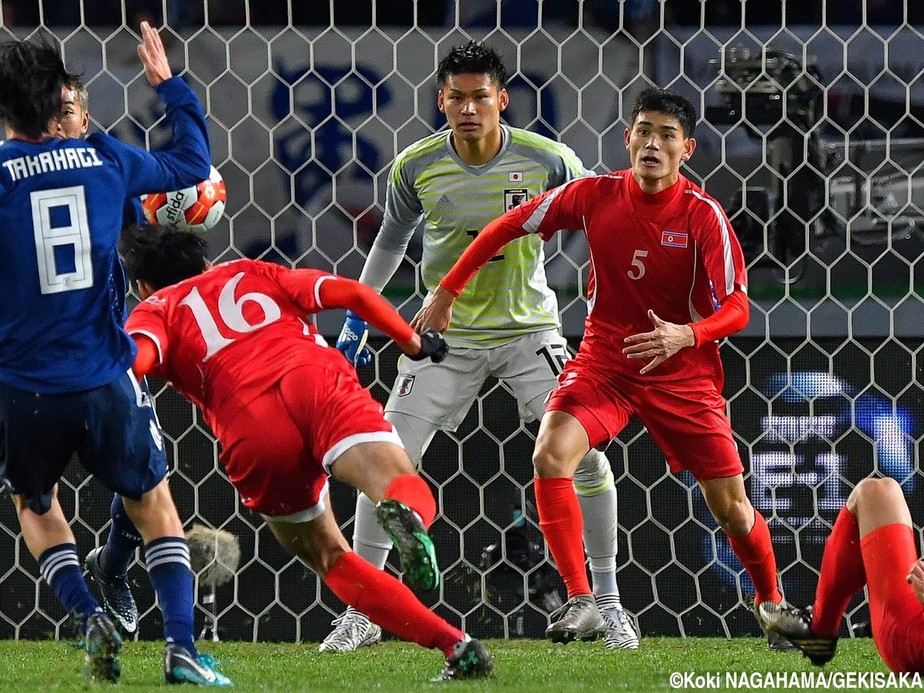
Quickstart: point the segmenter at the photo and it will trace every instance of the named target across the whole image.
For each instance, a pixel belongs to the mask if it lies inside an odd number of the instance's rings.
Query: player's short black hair
[[[207,267],[207,243],[203,237],[191,231],[155,224],[136,224],[126,227],[122,232],[119,242],[119,252],[129,279],[133,283],[141,279],[157,290],[202,273]]]
[[[639,114],[644,111],[654,111],[666,114],[677,118],[686,137],[693,137],[697,118],[695,109],[692,103],[687,99],[673,90],[654,87],[649,87],[640,92],[634,102],[630,122],[630,128],[633,126]]]
[[[76,75],[69,73],[64,66],[59,49],[43,37],[33,41],[9,41],[0,45],[0,114],[17,133],[30,138],[40,138],[48,129],[50,123],[58,117],[62,109],[61,98],[62,87],[76,79]]]
[[[492,82],[496,84],[498,89],[502,89],[506,87],[508,75],[502,57],[498,51],[482,42],[471,40],[467,44],[453,47],[448,54],[439,63],[436,77],[437,85],[441,88],[450,75],[469,74],[484,74],[489,75]]]

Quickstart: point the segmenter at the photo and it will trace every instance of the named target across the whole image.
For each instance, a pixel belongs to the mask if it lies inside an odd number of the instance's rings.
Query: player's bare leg
[[[556,642],[568,642],[575,639],[594,639],[606,633],[607,626],[595,602],[586,573],[583,546],[581,540],[583,529],[581,510],[573,486],[573,476],[581,460],[590,450],[586,432],[578,420],[569,414],[558,411],[548,411],[543,417],[536,442],[533,458],[535,473],[534,487],[541,530],[568,592],[568,602],[551,615],[546,636]]]
[[[432,612],[417,599],[408,587],[389,574],[376,568],[350,550],[328,504],[320,516],[307,522],[288,522],[280,518],[267,518],[269,526],[283,547],[295,554],[317,573],[342,601],[370,617],[373,621],[402,638],[428,648],[439,648],[446,657],[443,678],[471,678],[489,675],[493,664],[490,656],[482,645]],[[387,593],[388,599],[380,598]]]
[[[840,512],[825,546],[814,606],[810,609],[785,609],[768,612],[765,616],[773,628],[787,637],[816,665],[823,665],[833,658],[844,613],[851,599],[868,582],[861,538],[874,531],[893,524],[913,528],[910,512],[900,486],[893,479],[878,479],[864,479],[854,488]]]
[[[699,481],[706,502],[716,520],[725,533],[734,552],[741,562],[751,579],[756,591],[754,607],[754,612],[759,624],[766,635],[770,649],[778,651],[793,650],[793,646],[776,632],[770,629],[759,608],[762,602],[782,604],[782,596],[778,587],[775,557],[767,524],[763,517],[752,505],[746,494],[742,474],[736,476]]]
[[[602,640],[606,649],[638,649],[639,637],[631,618],[624,610],[616,576],[616,559],[618,543],[617,491],[609,459],[599,450],[591,449],[581,460],[574,474],[573,485],[580,506],[583,523],[583,542],[591,574],[591,584],[596,603],[608,626]],[[536,420],[541,420],[544,414],[546,397],[542,396],[529,403],[527,407]]]
[[[92,680],[114,682],[119,680],[121,669],[119,658],[123,641],[110,619],[101,609],[89,590],[81,572],[76,551],[76,541],[57,498],[57,484],[52,491],[50,508],[41,514],[34,511],[21,495],[12,495],[27,548],[38,562],[41,575],[52,588],[64,608],[78,620],[78,628],[85,637],[85,675]]]
[[[401,567],[407,581],[413,588],[428,590],[438,587],[440,577],[433,544],[427,532],[436,512],[435,501],[427,484],[416,473],[403,448],[392,443],[379,442],[356,445],[344,452],[333,464],[331,470],[333,475],[361,490],[375,503],[378,520],[398,549],[401,560]]]
[[[190,564],[188,545],[165,477],[138,500],[123,497],[124,508],[144,539],[144,555],[150,580],[157,596],[163,617],[164,636],[167,643],[164,656],[164,672],[167,683],[189,683],[212,686],[230,686],[232,681],[214,669],[214,660],[208,656],[199,654],[194,644],[193,619],[194,579]]]
[[[353,549],[360,556],[378,568],[383,570],[393,545],[392,539],[379,522],[376,504],[365,492],[358,494],[354,521]],[[345,611],[334,619],[331,631],[319,647],[320,651],[335,653],[350,652],[377,643],[381,638],[381,629],[364,614],[349,606]],[[385,416],[394,426],[405,447],[413,469],[419,466],[420,456],[437,430],[433,424],[401,414],[390,412]],[[361,491],[370,482],[364,478],[371,470],[365,469],[366,464],[362,463],[357,470],[358,476],[352,483]],[[398,466],[388,474],[407,474],[407,468],[399,461]],[[384,477],[371,482],[379,487],[379,500],[384,493],[382,483],[387,483]]]

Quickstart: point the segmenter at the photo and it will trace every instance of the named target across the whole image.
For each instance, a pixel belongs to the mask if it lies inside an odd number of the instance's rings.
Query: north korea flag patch
[[[661,245],[664,246],[680,248],[688,248],[688,233],[675,232],[666,230],[662,231],[661,240]]]

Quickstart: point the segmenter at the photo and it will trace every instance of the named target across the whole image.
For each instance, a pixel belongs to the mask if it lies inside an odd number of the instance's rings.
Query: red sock
[[[727,535],[732,549],[744,567],[755,587],[755,603],[759,604],[764,601],[778,603],[783,599],[778,587],[776,569],[776,563],[768,527],[762,515],[755,508],[754,513],[754,523],[750,532],[744,536],[735,536]]]
[[[858,522],[856,516],[845,507],[841,509],[824,549],[812,618],[812,629],[815,634],[824,637],[833,637],[837,635],[843,615],[851,599],[866,584],[866,575],[862,556]]]
[[[343,602],[367,615],[372,621],[398,636],[427,648],[439,648],[448,656],[452,655],[453,646],[465,635],[462,631],[452,626],[421,603],[408,587],[391,575],[378,569],[354,552],[347,552],[333,565],[324,578],[324,582]]]
[[[584,550],[582,537],[583,523],[580,507],[574,491],[572,478],[537,478],[533,480],[541,531],[567,589],[569,599],[576,596],[591,594],[585,563]]]
[[[386,488],[385,497],[399,501],[417,513],[420,517],[425,527],[429,528],[436,516],[436,504],[432,492],[426,482],[419,476],[415,474],[406,474],[394,478]]]

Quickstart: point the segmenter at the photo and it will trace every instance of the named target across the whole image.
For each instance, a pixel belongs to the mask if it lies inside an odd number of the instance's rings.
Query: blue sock
[[[121,495],[117,494],[113,498],[110,511],[112,521],[107,542],[99,556],[100,566],[105,573],[114,576],[125,573],[135,556],[136,549],[144,544],[140,534],[125,510]]]
[[[38,561],[40,573],[46,582],[50,585],[59,601],[68,613],[76,614],[79,621],[78,627],[82,635],[85,631],[85,621],[88,616],[100,610],[99,604],[88,589],[80,567],[75,544],[67,543],[49,548],[42,553]]]
[[[198,656],[194,643],[193,622],[194,579],[190,564],[190,556],[187,541],[184,537],[167,536],[155,540],[144,546],[145,560],[150,579],[155,591],[163,617],[165,638],[167,642],[174,642],[189,651],[194,656]]]

